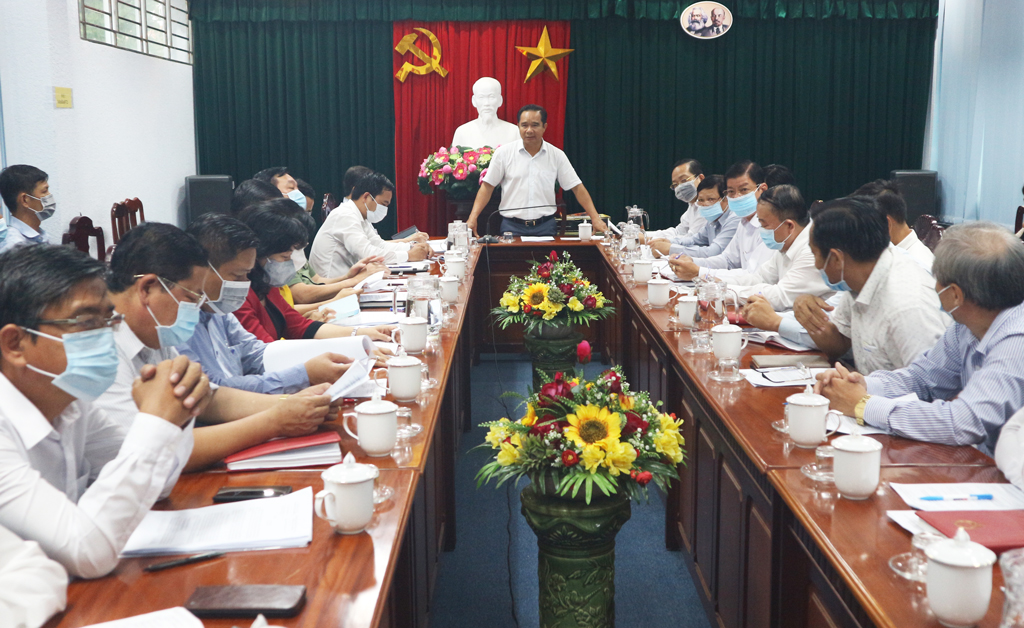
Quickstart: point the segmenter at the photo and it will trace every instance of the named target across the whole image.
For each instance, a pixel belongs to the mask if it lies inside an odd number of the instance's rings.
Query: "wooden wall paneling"
[[[743,589],[742,574],[744,546],[744,522],[745,500],[743,488],[738,477],[725,457],[721,457],[718,469],[718,514],[716,577],[714,588],[718,623],[725,628],[740,628],[743,613],[742,602]]]
[[[709,603],[714,601],[715,565],[717,530],[717,490],[719,455],[717,446],[709,431],[710,427],[702,425],[697,434],[696,441],[692,450],[695,460],[696,483],[697,487],[694,495],[696,520],[693,558],[701,594]]]
[[[694,545],[696,517],[696,496],[699,489],[697,482],[695,446],[697,442],[698,425],[685,398],[680,392],[678,404],[670,410],[683,420],[680,430],[685,440],[686,456],[683,464],[678,467],[680,478],[673,492],[673,497],[669,503],[675,505],[675,509],[668,509],[667,514],[666,536],[668,549],[682,549],[690,553],[694,552]]]
[[[770,625],[773,598],[776,594],[773,585],[773,569],[776,553],[774,549],[772,519],[770,513],[765,513],[755,500],[747,501],[746,538],[744,594],[744,608],[745,614],[743,624],[746,628],[758,628]]]

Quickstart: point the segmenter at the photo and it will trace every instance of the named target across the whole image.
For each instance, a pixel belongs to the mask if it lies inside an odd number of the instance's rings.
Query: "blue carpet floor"
[[[533,627],[539,625],[536,538],[520,513],[519,487],[494,489],[493,484],[476,490],[474,476],[487,457],[486,451],[467,452],[482,441],[487,429],[478,427],[464,435],[456,470],[457,550],[443,554],[433,604],[431,624],[436,628],[486,627],[497,628]],[[681,553],[664,549],[664,498],[652,489],[650,504],[633,504],[632,516],[616,538],[616,625],[620,628],[703,628],[709,626]],[[498,395],[505,390],[517,390],[525,394],[531,378],[529,362],[484,355],[481,365],[472,369],[472,409],[474,424],[507,416]],[[516,400],[507,400],[509,411],[517,419]],[[599,364],[588,365],[588,377],[604,368]],[[513,617],[513,599],[518,625]]]

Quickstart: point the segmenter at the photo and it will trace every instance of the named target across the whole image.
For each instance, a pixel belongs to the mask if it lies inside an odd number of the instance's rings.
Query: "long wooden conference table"
[[[162,558],[126,559],[108,577],[70,584],[68,609],[47,625],[71,628],[184,604],[196,586],[236,584],[305,584],[308,603],[297,617],[272,621],[280,626],[425,627],[431,622],[431,599],[441,554],[456,545],[454,469],[460,438],[474,423],[496,418],[470,415],[470,365],[489,352],[522,351],[521,331],[493,329],[486,315],[500,297],[511,275],[525,273],[527,259],[545,257],[550,250],[566,251],[617,307],[617,315],[584,331],[606,361],[622,365],[634,390],[645,390],[684,420],[687,460],[680,468],[681,479],[667,497],[665,545],[682,552],[712,625],[729,628],[858,626],[939,626],[929,609],[923,586],[899,578],[887,567],[890,556],[910,550],[910,536],[886,517],[887,510],[908,508],[889,486],[889,482],[1005,482],[991,459],[973,448],[935,445],[883,435],[882,482],[874,497],[860,503],[839,498],[832,485],[815,483],[804,477],[799,467],[814,460],[813,450],[799,449],[769,424],[783,416],[783,401],[795,388],[755,388],[744,382],[723,385],[707,379],[714,358],[682,352],[688,333],[668,331],[668,310],[645,310],[646,286],[629,287],[607,250],[595,242],[561,239],[555,242],[502,244],[474,248],[454,320],[442,333],[438,350],[423,356],[439,386],[419,404],[411,404],[413,419],[425,428],[399,458],[368,458],[334,420],[324,425],[342,433],[342,449],[381,467],[381,483],[393,489],[393,497],[379,506],[368,531],[354,536],[335,535],[325,522],[314,517],[313,542],[308,548],[231,553],[218,560],[147,574],[141,568]],[[183,476],[161,510],[207,506],[220,486],[280,484],[323,489],[318,469],[247,473],[215,471]],[[996,566],[991,607],[981,626],[998,626],[1002,605],[1002,578]],[[751,344],[741,359],[746,367],[753,354],[782,352]],[[204,620],[209,628],[245,625],[244,620]]]

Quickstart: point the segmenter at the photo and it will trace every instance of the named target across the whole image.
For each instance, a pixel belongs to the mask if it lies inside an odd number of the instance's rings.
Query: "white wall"
[[[192,77],[191,66],[82,40],[79,34],[78,0],[0,0],[0,79],[7,164],[28,163],[46,171],[58,208],[55,216],[44,223],[43,228],[56,235],[65,231],[71,218],[80,214],[89,215],[111,241],[109,211],[114,202],[137,196],[143,202],[147,220],[183,224],[184,177],[196,174]],[[73,109],[55,109],[53,86],[73,88]]]

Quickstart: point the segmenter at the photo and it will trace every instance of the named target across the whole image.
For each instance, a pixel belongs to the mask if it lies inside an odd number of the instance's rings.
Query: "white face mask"
[[[378,223],[384,219],[387,215],[388,210],[388,206],[380,204],[374,200],[375,208],[372,212],[367,207],[367,219],[372,223]]]
[[[675,195],[678,200],[688,203],[692,202],[697,196],[698,179],[695,178],[691,180],[676,186],[674,190]]]
[[[305,265],[307,261],[305,254],[303,249],[297,249],[292,252],[291,258],[295,266],[296,272],[300,271]]]
[[[224,280],[217,270],[211,264],[210,267],[217,276],[222,282],[219,298],[215,301],[209,299],[207,303],[214,311],[220,314],[229,314],[237,310],[244,303],[250,287],[251,281],[230,281]]]

